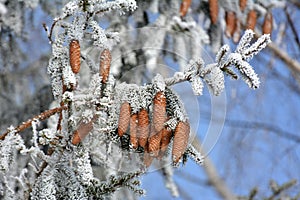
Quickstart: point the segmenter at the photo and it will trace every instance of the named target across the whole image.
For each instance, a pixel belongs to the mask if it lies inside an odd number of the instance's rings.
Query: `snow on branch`
[[[252,44],[250,43],[253,38],[254,34],[253,30],[247,30],[241,39],[235,51],[233,52],[230,51],[230,48],[227,44],[220,48],[216,55],[216,63],[205,64],[201,59],[195,62],[191,61],[191,63],[187,66],[187,70],[184,72],[176,72],[173,77],[165,79],[166,85],[171,85],[186,81],[190,81],[191,82],[194,93],[201,95],[203,87],[203,82],[198,79],[203,79],[207,84],[210,89],[214,95],[219,95],[224,89],[224,73],[230,76],[234,79],[238,78],[237,74],[230,68],[231,66],[235,67],[249,87],[255,89],[259,87],[260,82],[258,77],[252,67],[248,62],[251,59],[263,49],[271,42],[269,34],[262,35],[257,41]]]
[[[31,195],[37,199],[47,197],[61,199],[86,199],[95,198],[100,199],[115,192],[122,187],[127,188],[137,194],[141,195],[145,192],[138,187],[140,183],[137,179],[142,175],[155,159],[159,162],[169,162],[176,166],[186,161],[187,155],[199,165],[203,164],[203,157],[190,143],[190,123],[180,96],[172,89],[173,85],[186,81],[190,82],[195,95],[202,95],[205,83],[213,95],[220,95],[225,89],[225,73],[237,80],[236,70],[250,88],[258,88],[260,83],[258,76],[248,62],[254,56],[262,50],[270,41],[270,35],[264,35],[251,45],[254,34],[250,29],[246,31],[235,51],[231,52],[229,46],[225,45],[218,52],[214,63],[205,63],[201,58],[195,61],[191,60],[182,71],[176,73],[171,77],[164,77],[158,74],[145,85],[119,83],[110,72],[111,63],[113,58],[111,50],[119,40],[117,34],[109,32],[102,28],[96,20],[96,15],[114,10],[119,11],[122,15],[124,11],[132,11],[137,8],[135,0],[120,0],[112,1],[95,0],[85,1],[73,0],[63,7],[63,15],[55,19],[50,30],[45,26],[52,49],[52,56],[49,61],[48,72],[51,79],[52,92],[57,102],[61,106],[46,111],[14,128],[12,127],[5,133],[0,136],[0,176],[8,171],[16,159],[16,150],[31,156],[37,177],[31,184]],[[93,169],[94,165],[110,166],[118,163],[127,162],[132,154],[137,155],[136,168],[134,172],[120,172],[118,168],[104,180],[96,178]],[[179,194],[177,188],[171,177],[172,173],[171,165],[162,169],[168,186],[175,197]],[[27,148],[18,133],[31,126],[32,134],[31,147]],[[82,61],[89,66],[90,74],[86,85],[81,85],[82,70],[81,65]],[[60,114],[47,122],[50,126],[46,129],[39,130],[38,122],[48,118],[56,113]],[[193,29],[193,27],[180,20],[175,18],[176,28]],[[91,44],[98,52],[97,60],[92,58],[86,50]],[[47,152],[41,149],[48,148]]]
[[[195,147],[194,147],[190,144],[187,149],[186,152],[187,155],[197,163],[197,164],[202,165],[204,160],[204,156],[202,155],[201,154],[201,153],[196,150]]]
[[[145,192],[145,191],[141,189],[137,189],[136,186],[139,186],[140,182],[136,180],[140,175],[144,173],[144,171],[135,171],[137,172],[127,173],[126,174],[117,176],[118,175],[112,175],[109,177],[107,182],[102,182],[95,180],[91,181],[91,183],[86,190],[96,198],[103,198],[103,195],[112,193],[122,187],[126,187],[132,190],[137,194],[142,196]]]

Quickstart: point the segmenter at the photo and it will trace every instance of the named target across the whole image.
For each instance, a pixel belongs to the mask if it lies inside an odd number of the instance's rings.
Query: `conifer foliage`
[[[139,188],[140,183],[138,178],[147,171],[153,160],[172,163],[174,167],[184,162],[188,156],[198,164],[202,163],[203,157],[190,143],[191,138],[190,134],[191,130],[188,117],[181,99],[171,87],[185,81],[190,82],[195,95],[201,95],[205,83],[210,91],[215,95],[219,95],[224,89],[224,74],[237,79],[239,73],[249,87],[255,89],[259,87],[259,78],[248,61],[265,47],[270,41],[269,35],[263,35],[257,41],[252,43],[254,34],[253,30],[247,30],[241,39],[235,51],[231,51],[228,45],[224,45],[218,52],[214,63],[205,63],[201,58],[195,61],[191,60],[182,71],[176,73],[171,77],[164,77],[159,73],[148,83],[144,85],[121,83],[111,74],[111,64],[114,58],[111,51],[119,40],[117,33],[108,31],[100,27],[96,19],[108,12],[117,11],[123,14],[137,9],[136,2],[132,0],[101,1],[97,0],[72,0],[64,6],[62,15],[55,19],[48,33],[49,40],[52,46],[52,54],[48,67],[48,73],[51,79],[53,96],[60,105],[45,112],[17,127],[10,127],[0,138],[0,173],[3,196],[7,198],[16,195],[11,180],[15,175],[12,170],[18,153],[31,156],[32,163],[17,171],[17,179],[22,187],[18,195],[33,199],[103,199],[112,195],[120,188],[124,187],[139,195],[145,194],[143,190]],[[28,126],[32,126],[32,146],[25,145],[20,133]],[[122,169],[122,164],[112,167],[111,159],[117,163],[126,163],[132,154],[137,155],[137,160],[133,163],[131,171]],[[107,165],[108,175],[105,180],[98,178],[93,169],[94,165]],[[218,17],[218,1],[210,1],[210,16],[213,24],[217,23]],[[228,13],[228,25],[232,26],[227,31],[231,37],[235,28],[235,13]],[[90,45],[98,50],[98,60],[91,59],[85,49]],[[178,14],[182,17],[187,15],[191,1],[184,1]],[[81,84],[80,80],[83,70],[89,70],[90,76],[88,85]],[[39,121],[44,120],[52,116],[47,129],[38,130]],[[29,170],[34,171],[34,175],[27,176]],[[183,21],[178,21],[178,26],[183,25]],[[110,168],[117,169],[109,172]],[[245,3],[240,3],[243,8]],[[266,18],[270,21],[271,17]]]

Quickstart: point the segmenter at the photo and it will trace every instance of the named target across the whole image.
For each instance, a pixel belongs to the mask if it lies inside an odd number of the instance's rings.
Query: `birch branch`
[[[286,52],[287,51],[282,51],[278,46],[273,43],[270,43],[268,46],[269,48],[274,54],[276,56],[284,62],[290,70],[294,71],[300,74],[300,63],[297,61],[291,58]]]
[[[219,175],[213,163],[209,157],[205,157],[203,166],[209,180],[210,184],[215,188],[217,192],[223,199],[228,200],[237,200],[237,198],[226,184]],[[192,144],[197,151],[198,151],[203,155],[205,155],[205,153],[201,147],[200,142],[198,138],[195,138]]]

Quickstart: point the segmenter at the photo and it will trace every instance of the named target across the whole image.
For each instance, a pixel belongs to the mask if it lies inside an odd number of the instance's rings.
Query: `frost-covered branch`
[[[254,33],[250,31],[246,31],[235,51],[231,52],[228,46],[223,46],[218,53],[214,63],[205,63],[201,58],[191,62],[183,69],[172,77],[164,77],[159,73],[144,85],[137,84],[121,83],[116,79],[111,72],[114,57],[113,52],[114,46],[121,42],[118,33],[109,31],[100,26],[98,19],[101,15],[115,10],[123,14],[128,11],[134,11],[137,7],[135,1],[118,0],[114,1],[86,0],[72,0],[63,7],[61,16],[55,18],[50,29],[44,24],[52,49],[52,53],[47,70],[51,80],[52,93],[55,99],[55,103],[61,106],[44,112],[36,117],[25,122],[16,128],[12,128],[0,137],[0,147],[5,153],[0,159],[9,163],[1,168],[6,172],[16,158],[16,150],[23,154],[31,156],[36,177],[27,189],[33,199],[45,198],[71,199],[78,198],[83,199],[96,198],[100,199],[113,194],[121,188],[126,188],[138,194],[145,194],[139,187],[138,179],[154,161],[173,164],[163,168],[163,172],[166,178],[166,185],[172,192],[175,197],[179,194],[172,178],[172,166],[180,166],[189,157],[199,165],[203,164],[203,155],[189,144],[191,133],[190,122],[180,97],[172,88],[173,85],[186,81],[190,82],[195,95],[202,95],[205,82],[213,95],[218,95],[224,90],[225,74],[237,77],[231,66],[235,67],[250,87],[256,89],[259,85],[259,80],[255,72],[248,62],[255,55],[263,49],[270,41],[269,35],[262,36],[255,42],[251,44]],[[186,22],[187,10],[182,10],[181,18],[174,16],[171,26],[160,32],[157,43],[161,47],[166,36],[171,29],[180,32],[174,35],[176,45],[183,44],[186,40],[181,33],[188,32],[200,43],[204,42],[206,37],[200,37],[198,31],[204,31],[192,20]],[[147,68],[153,64],[157,64],[158,51],[144,50]],[[22,131],[32,125],[32,138],[30,142],[30,147],[26,147],[18,132]],[[165,26],[168,18],[161,15],[156,23],[157,27]],[[48,127],[39,130],[38,121],[48,118]],[[97,177],[96,167],[101,167],[102,177]],[[144,44],[157,45],[149,39]],[[61,115],[55,117],[56,112]],[[149,32],[154,33],[156,28]],[[8,143],[10,148],[5,149]]]
[[[226,74],[230,76],[235,79],[238,77],[234,71],[229,68],[233,65],[241,75],[243,79],[248,85],[249,87],[254,89],[259,87],[260,82],[258,77],[252,67],[248,62],[253,56],[257,54],[263,49],[271,42],[269,35],[264,35],[258,38],[258,40],[252,44],[250,43],[254,36],[254,32],[251,30],[247,30],[241,39],[235,51],[230,53],[230,49],[228,45],[224,45],[219,51],[216,56],[216,63],[208,64],[205,67],[205,63],[201,59],[195,62],[191,62],[186,68],[185,72],[176,72],[173,77],[165,79],[165,83],[169,86],[175,84],[186,81],[190,81],[195,94],[202,94],[203,86],[203,82],[198,79],[203,79],[208,85],[215,95],[220,94],[224,89],[224,76],[222,71]]]
[[[123,175],[117,176],[113,175],[109,177],[107,182],[104,182],[92,181],[91,185],[87,189],[90,194],[97,198],[102,198],[103,196],[101,195],[109,194],[114,192],[119,188],[123,187],[127,187],[129,188],[139,195],[142,195],[146,192],[141,189],[136,189],[136,185],[137,187],[140,183],[139,182],[134,179],[137,178],[144,173],[146,173],[143,171],[136,171],[138,172],[128,173]]]

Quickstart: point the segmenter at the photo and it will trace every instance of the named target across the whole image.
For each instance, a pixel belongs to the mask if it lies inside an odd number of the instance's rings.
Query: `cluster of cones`
[[[245,23],[246,24],[242,24],[240,20],[235,11],[226,11],[225,14],[226,28],[225,33],[227,37],[232,38],[233,38],[234,42],[238,42],[240,38],[240,34],[241,28],[249,29],[254,30],[256,26],[257,22],[257,11],[253,9],[252,9],[248,11],[247,15],[247,19]],[[263,34],[271,34],[272,30],[273,17],[271,12],[267,12],[265,16],[264,17],[264,21],[262,26],[262,30]],[[218,0],[209,0],[210,16],[211,22],[216,25],[218,18]],[[243,14],[246,10],[247,0],[241,0],[239,2],[240,10]]]
[[[158,91],[155,95],[152,102],[152,112],[150,116],[149,112],[149,108],[141,108],[138,112],[133,113],[129,102],[123,102],[120,107],[118,126],[118,134],[121,138],[129,135],[129,145],[132,150],[142,149],[144,153],[144,164],[148,167],[152,162],[154,158],[161,159],[167,150],[171,141],[173,141],[172,152],[172,159],[175,164],[179,162],[187,148],[190,130],[190,126],[188,122],[182,121],[177,122],[176,128],[173,130],[165,124],[167,122],[168,118],[166,110],[167,104],[167,99],[164,91]],[[102,85],[105,85],[108,79],[111,62],[111,54],[109,50],[105,48],[100,55],[100,62],[99,73],[100,73]],[[69,47],[70,65],[72,69],[73,73],[77,74],[80,70],[80,46],[78,40],[71,40]],[[71,143],[77,145],[86,137],[93,128],[93,122],[97,119],[94,117],[90,122],[84,123],[80,123],[79,127],[74,131]]]
[[[234,37],[233,38],[236,43],[239,39],[240,37],[240,30],[242,25],[239,19],[234,11],[226,11],[225,16],[226,25],[226,29],[225,33],[228,38]],[[254,30],[256,26],[257,22],[257,11],[253,9],[247,13],[247,18],[246,23],[244,26],[245,29],[249,29]],[[271,34],[272,31],[273,17],[271,12],[267,12],[264,17],[264,20],[262,26],[262,33],[265,34]],[[245,10],[246,4],[246,0],[240,0],[240,8],[243,13]],[[233,36],[236,35],[236,37]]]
[[[151,116],[149,113],[147,108],[142,108],[136,113],[132,113],[131,105],[127,102],[123,102],[120,108],[119,120],[118,125],[118,135],[123,138],[125,134],[130,136],[129,143],[130,147],[135,150],[139,148],[142,148],[144,152],[144,164],[148,167],[152,162],[154,158],[161,159],[164,155],[173,137],[172,156],[173,164],[177,164],[183,155],[186,149],[187,148],[190,130],[190,126],[188,122],[180,121],[177,124],[175,130],[173,130],[167,126],[165,124],[168,119],[166,111],[166,107],[167,103],[166,97],[163,91],[160,91],[155,94],[152,103],[153,108]]]
[[[227,37],[232,38],[236,42],[238,42],[240,38],[240,34],[241,28],[249,29],[253,30],[256,26],[257,18],[257,11],[253,9],[247,13],[247,19],[245,24],[242,24],[240,20],[235,11],[226,11],[225,15],[226,27],[225,33]],[[218,20],[219,10],[218,0],[210,0],[208,1],[209,5],[209,11],[210,19],[212,24],[217,24]],[[264,21],[262,26],[262,30],[263,34],[270,34],[272,31],[272,26],[273,20],[272,13],[268,11],[264,17]],[[182,18],[186,15],[191,4],[191,0],[182,0],[179,13]],[[245,12],[247,4],[247,0],[240,0],[239,3],[240,9],[242,13]]]

